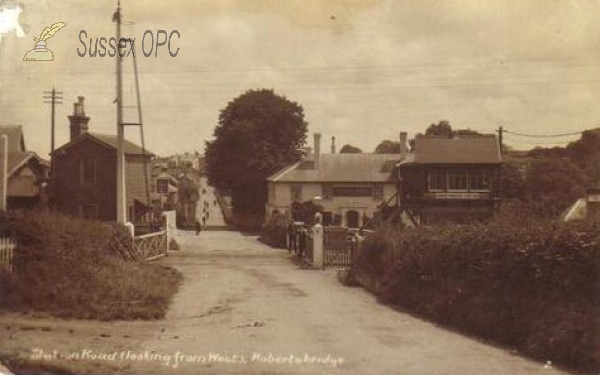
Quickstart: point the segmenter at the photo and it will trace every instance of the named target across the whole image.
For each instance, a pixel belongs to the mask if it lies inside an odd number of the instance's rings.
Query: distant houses
[[[74,105],[73,115],[69,116],[70,126],[70,141],[57,149],[53,153],[55,176],[55,198],[58,210],[83,218],[110,221],[117,221],[116,204],[116,170],[117,140],[116,136],[89,132],[89,117],[84,114],[84,97],[80,97]],[[129,141],[124,142],[127,221],[143,221],[151,209],[149,191],[150,182],[146,177],[146,170],[154,157],[152,153]]]
[[[46,197],[49,167],[49,162],[41,158],[34,152],[26,151],[24,136],[21,126],[0,126],[0,135],[6,135],[8,138],[7,200],[7,209],[21,209],[25,208],[30,209],[45,204]],[[1,154],[0,158],[4,158]]]
[[[292,208],[295,202],[304,202],[316,199],[323,208],[323,224],[350,227],[361,227],[373,221],[387,221],[404,224],[409,227],[446,221],[480,220],[492,216],[500,198],[499,169],[502,162],[499,143],[495,135],[469,136],[457,136],[453,138],[417,137],[412,151],[408,152],[406,132],[400,134],[400,154],[350,154],[320,153],[320,135],[315,133],[315,151],[299,162],[285,168],[268,178],[268,197],[266,207],[267,218],[277,211],[293,220]]]

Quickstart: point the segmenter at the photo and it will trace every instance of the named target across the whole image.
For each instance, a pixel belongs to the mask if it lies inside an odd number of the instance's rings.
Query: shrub
[[[57,316],[109,320],[115,319],[162,318],[171,298],[176,291],[181,277],[175,270],[155,264],[124,261],[128,253],[128,242],[122,242],[126,228],[112,224],[76,219],[56,214],[41,212],[11,212],[0,215],[0,221],[7,225],[18,241],[18,247],[15,253],[15,274],[4,277],[1,303],[6,307],[21,310],[34,310],[45,311]]]
[[[280,248],[286,248],[286,241],[289,222],[285,216],[281,213],[275,212],[271,216],[266,224],[263,226],[261,235],[259,239],[263,242],[273,247]]]
[[[585,223],[567,224],[554,222],[521,220],[517,223],[514,218],[501,217],[489,224],[452,225],[380,232],[365,241],[363,251],[358,257],[355,271],[365,273],[377,278],[381,285],[378,295],[382,301],[397,304],[437,321],[516,348],[536,358],[586,369],[597,367],[600,361],[594,339],[597,311],[600,258],[600,223]]]

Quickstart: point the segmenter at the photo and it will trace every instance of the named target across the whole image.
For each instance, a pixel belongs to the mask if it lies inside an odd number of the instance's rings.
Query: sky
[[[309,147],[314,132],[320,132],[325,143],[320,149],[329,150],[329,139],[335,135],[338,149],[349,143],[371,153],[381,140],[396,140],[402,130],[411,136],[426,129],[431,124],[447,119],[454,128],[468,128],[486,133],[495,132],[501,126],[513,133],[539,135],[574,133],[600,125],[600,0],[408,0],[198,0],[142,1],[122,0],[124,36],[136,38],[146,147],[159,155],[204,150],[204,142],[211,139],[220,112],[229,102],[249,89],[268,88],[303,106],[309,127]],[[85,29],[88,39],[115,36],[115,24],[111,21],[116,1],[62,0],[0,0],[0,9],[22,9],[18,19],[22,30],[7,30],[0,25],[0,125],[23,125],[26,147],[46,157],[50,149],[50,107],[43,102],[43,92],[56,87],[64,98],[56,113],[56,146],[69,141],[69,115],[78,96],[85,96],[85,112],[90,118],[90,131],[116,134],[115,81],[115,57],[79,57],[84,48],[79,33]],[[33,38],[58,21],[67,25],[46,42],[55,59],[49,62],[25,62],[22,57],[36,45]],[[146,58],[141,52],[141,41],[146,29],[156,38],[158,30],[180,32],[171,39],[172,49],[180,48],[177,56],[171,57],[165,45]],[[518,149],[565,144],[579,137],[535,138],[506,134],[505,143]],[[127,120],[137,121],[131,57],[125,59],[124,89]],[[126,137],[139,144],[139,129],[128,126]],[[149,33],[143,49],[150,51]]]

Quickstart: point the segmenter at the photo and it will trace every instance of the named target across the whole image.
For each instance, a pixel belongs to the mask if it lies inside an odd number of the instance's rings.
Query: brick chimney
[[[335,138],[333,135],[331,138],[331,153],[334,154],[336,153]]]
[[[400,154],[401,158],[405,158],[408,154],[407,137],[407,132],[400,132]]]
[[[320,156],[320,146],[321,134],[319,133],[314,133],[314,156],[315,168],[319,168]]]
[[[91,117],[85,116],[84,105],[84,97],[79,95],[78,100],[79,101],[74,103],[74,111],[72,116],[68,116],[70,123],[70,141],[85,133],[88,131],[88,123]]]

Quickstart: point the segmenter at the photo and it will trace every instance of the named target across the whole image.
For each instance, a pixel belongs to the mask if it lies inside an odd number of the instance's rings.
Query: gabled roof
[[[8,152],[23,152],[26,150],[25,147],[24,138],[21,125],[16,125],[12,126],[0,126],[0,135],[8,135]]]
[[[400,154],[384,154],[364,153],[362,154],[321,154],[318,168],[315,167],[315,161],[311,158],[302,160],[281,170],[266,180],[273,182],[386,182],[391,181],[391,172],[395,164],[401,160]]]
[[[498,164],[502,162],[499,143],[495,135],[482,135],[480,136],[456,136],[453,138],[429,137],[422,136],[415,139],[415,149],[412,157],[403,164],[411,163],[418,164]]]
[[[13,152],[8,154],[8,176],[10,176],[16,172],[20,168],[27,163],[32,159],[37,159],[39,163],[43,164],[47,164],[47,162],[39,157],[35,152]]]
[[[109,135],[96,133],[86,132],[73,140],[62,146],[54,151],[64,150],[71,147],[76,144],[86,139],[90,139],[106,147],[116,150],[117,148],[117,137],[113,135]],[[124,144],[124,153],[127,155],[141,155],[154,156],[154,154],[148,150],[144,150],[139,146],[125,139]]]

